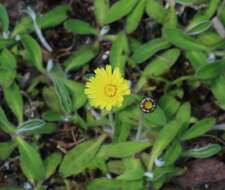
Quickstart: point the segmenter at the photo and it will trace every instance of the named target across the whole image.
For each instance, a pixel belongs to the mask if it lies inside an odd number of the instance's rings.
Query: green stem
[[[195,75],[186,75],[188,76],[184,76],[180,77],[168,84],[169,83],[166,84],[165,91],[167,91],[172,85],[176,85],[185,80],[198,80]]]
[[[136,141],[139,141],[140,139],[143,127],[144,118],[144,114],[145,113],[141,112],[139,122],[137,131],[136,136]]]
[[[112,130],[112,134],[114,135],[115,128],[115,124],[113,114],[112,112],[109,112],[108,117],[109,115],[109,124]]]

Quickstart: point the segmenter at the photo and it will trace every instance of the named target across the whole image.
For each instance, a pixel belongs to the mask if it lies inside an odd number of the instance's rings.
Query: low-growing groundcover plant
[[[38,190],[50,189],[124,190],[160,190],[177,176],[183,175],[187,170],[186,163],[190,160],[222,155],[223,135],[217,130],[224,130],[224,124],[220,125],[218,118],[224,113],[225,105],[225,2],[221,0],[100,0],[92,0],[89,4],[92,19],[86,19],[75,12],[71,3],[55,6],[42,14],[29,6],[21,8],[22,17],[12,24],[4,3],[0,5],[0,85],[1,89],[0,130],[1,190],[33,189]],[[189,145],[196,140],[206,136],[212,138],[194,146]],[[63,42],[64,32],[69,37],[69,49]],[[209,107],[206,112],[200,113],[203,103]],[[87,1],[73,2],[85,7]],[[60,36],[60,40],[52,42],[53,36]],[[58,51],[54,46],[61,47]]]

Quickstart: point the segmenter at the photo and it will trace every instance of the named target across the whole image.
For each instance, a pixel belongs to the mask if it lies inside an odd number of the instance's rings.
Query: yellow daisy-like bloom
[[[111,65],[107,65],[106,68],[98,68],[93,72],[95,72],[95,76],[90,78],[85,87],[85,94],[88,96],[91,106],[96,107],[110,111],[111,110],[113,106],[121,106],[125,95],[129,95],[130,93],[129,84],[128,86],[128,81],[123,78],[118,68],[115,68],[113,72],[112,69]]]

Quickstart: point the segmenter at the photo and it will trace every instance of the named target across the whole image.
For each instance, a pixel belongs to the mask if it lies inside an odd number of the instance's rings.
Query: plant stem
[[[140,139],[143,127],[144,115],[144,114],[145,113],[141,112],[139,122],[137,131],[136,136],[136,141],[139,141]]]
[[[108,117],[109,115],[109,124],[112,130],[112,137],[114,134],[115,128],[115,124],[113,114],[112,112],[109,112]]]

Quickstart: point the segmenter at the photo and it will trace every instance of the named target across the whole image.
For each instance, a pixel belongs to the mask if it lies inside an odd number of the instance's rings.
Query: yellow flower
[[[113,106],[121,106],[125,95],[129,95],[130,93],[129,84],[128,86],[128,81],[123,78],[118,68],[115,68],[113,72],[112,69],[111,65],[107,65],[106,68],[98,68],[93,72],[95,72],[95,76],[90,78],[85,87],[85,94],[88,96],[91,106],[96,107],[110,111],[111,110]]]

